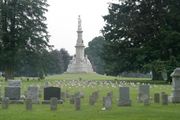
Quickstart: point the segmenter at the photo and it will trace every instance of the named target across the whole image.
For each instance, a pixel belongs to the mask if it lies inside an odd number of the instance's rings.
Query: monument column
[[[80,72],[85,73],[83,72],[88,73],[93,73],[92,65],[91,64],[87,56],[85,58],[84,51],[85,47],[83,42],[82,35],[83,33],[81,23],[81,19],[79,15],[78,19],[78,23],[77,36],[77,41],[75,46],[76,50],[76,54],[70,62],[70,64],[68,66],[67,72],[70,73],[82,73]]]
[[[83,34],[81,23],[81,19],[79,15],[78,20],[78,25],[77,36],[78,34],[77,42],[75,48],[76,46],[76,59],[78,59],[78,61],[82,61],[84,58],[84,48],[85,48],[82,37],[82,32]]]

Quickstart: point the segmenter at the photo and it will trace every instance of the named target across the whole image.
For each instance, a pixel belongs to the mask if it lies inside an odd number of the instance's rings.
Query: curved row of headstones
[[[5,95],[3,99],[2,100],[2,108],[6,108],[7,107],[9,102],[12,103],[24,103],[24,101],[20,99],[20,91],[21,81],[14,80],[10,80],[7,87],[5,87]],[[61,89],[57,87],[45,87],[44,90],[44,99],[42,103],[55,103],[53,104],[52,105],[52,110],[56,110],[57,109],[57,105],[55,104],[62,103],[61,96]],[[171,97],[173,103],[180,103],[180,68],[176,68],[172,74],[173,80],[173,93]],[[26,104],[27,108],[32,108],[32,105],[29,105],[35,103],[40,103],[39,96],[39,91],[37,86],[29,86],[28,89],[26,98],[25,103],[29,103],[30,104]],[[132,102],[130,98],[130,94],[129,87],[120,87],[119,90],[119,95],[118,106],[131,106]],[[150,103],[150,89],[149,85],[140,85],[138,91],[138,102],[143,103],[145,104],[143,105],[149,105]],[[75,105],[76,110],[80,110],[81,98],[83,98],[83,94],[80,92],[76,93],[76,94],[69,96],[70,103]],[[154,96],[154,103],[160,103],[160,100],[163,105],[167,105],[168,103],[168,95],[162,91],[161,95],[160,93],[155,93]],[[112,105],[112,92],[107,93],[107,96],[103,97],[103,109],[111,109]],[[89,96],[89,103],[90,105],[94,105],[99,97],[99,93],[100,92],[96,91]]]

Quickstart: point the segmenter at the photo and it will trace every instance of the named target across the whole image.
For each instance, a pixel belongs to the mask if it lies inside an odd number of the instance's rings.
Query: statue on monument
[[[67,72],[72,73],[81,73],[79,72],[92,73],[93,71],[92,66],[87,56],[87,54],[85,57],[84,52],[85,47],[83,43],[82,34],[83,33],[81,24],[82,24],[81,18],[79,14],[78,19],[78,29],[77,31],[78,37],[75,48],[76,48],[76,54],[75,54],[70,62],[70,64],[68,66]]]

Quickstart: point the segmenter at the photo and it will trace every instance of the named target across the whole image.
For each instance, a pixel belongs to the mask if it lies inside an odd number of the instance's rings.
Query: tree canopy
[[[85,49],[85,53],[88,55],[89,60],[90,60],[93,67],[93,70],[98,73],[100,74],[104,74],[105,73],[104,69],[104,65],[105,65],[104,61],[102,57],[103,47],[105,42],[104,37],[100,36],[99,36],[97,37],[96,37],[91,41],[88,43],[88,47]]]
[[[106,23],[103,29],[103,34],[105,38],[106,42],[105,46],[104,55],[107,70],[109,74],[117,75],[121,72],[126,71],[152,71],[154,80],[162,80],[161,72],[166,71],[168,75],[172,72],[175,67],[179,65],[180,55],[178,52],[180,49],[180,1],[176,0],[126,0],[125,2],[113,3],[110,4],[108,10],[109,10],[109,14],[103,17]]]
[[[47,11],[48,3],[47,5],[47,0],[1,0],[0,5],[0,54],[1,58],[0,60],[1,70],[5,71],[5,74],[6,78],[13,78],[15,70],[17,70],[18,66],[22,63],[24,58],[30,59],[34,59],[34,62],[35,60],[37,64],[41,61],[40,57],[44,50],[51,46],[48,44],[49,40],[49,36],[47,30],[47,26],[45,22],[46,20],[45,14]],[[42,66],[39,66],[41,70]]]

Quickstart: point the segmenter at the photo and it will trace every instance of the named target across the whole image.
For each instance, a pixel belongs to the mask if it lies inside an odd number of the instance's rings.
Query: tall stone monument
[[[78,27],[77,34],[78,36],[76,46],[75,45],[76,50],[76,54],[74,55],[72,60],[71,60],[69,65],[68,66],[67,72],[70,73],[83,73],[81,72],[88,73],[92,73],[93,71],[92,66],[87,56],[87,54],[85,57],[84,52],[85,47],[83,41],[82,36],[83,30],[82,32],[81,19],[79,15],[78,20]]]

